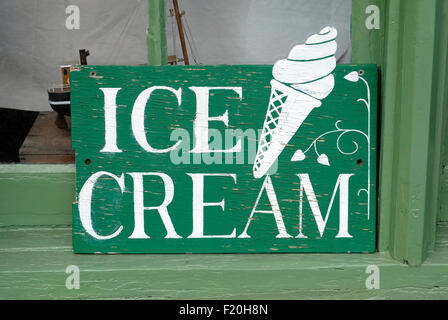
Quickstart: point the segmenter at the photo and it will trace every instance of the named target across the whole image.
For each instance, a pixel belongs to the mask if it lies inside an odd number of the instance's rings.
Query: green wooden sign
[[[72,143],[76,153],[76,178],[77,202],[73,207],[73,246],[76,253],[138,253],[299,252],[372,252],[375,247],[376,201],[377,83],[377,68],[373,65],[338,65],[333,72],[334,88],[328,97],[318,101],[272,79],[272,66],[255,65],[251,66],[167,66],[160,67],[82,66],[79,71],[72,72],[71,84],[72,124]]]
[[[72,144],[76,152],[77,203],[73,207],[73,242],[75,253],[152,253],[289,252],[373,252],[375,245],[377,67],[372,65],[336,66],[336,28],[327,27],[308,38],[305,43],[294,46],[286,58],[278,61],[272,66],[186,66],[142,67],[84,66],[71,74]]]

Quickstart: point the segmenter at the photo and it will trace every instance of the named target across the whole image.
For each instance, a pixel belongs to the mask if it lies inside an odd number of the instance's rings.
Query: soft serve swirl
[[[336,36],[337,38],[337,29],[330,27],[325,27],[320,32],[309,37],[304,44],[297,45],[292,48],[287,58],[278,61],[274,64],[272,73],[274,78],[278,81],[288,85],[314,98],[321,100],[328,96],[334,88],[334,78],[332,72],[336,66],[335,54],[337,49]]]

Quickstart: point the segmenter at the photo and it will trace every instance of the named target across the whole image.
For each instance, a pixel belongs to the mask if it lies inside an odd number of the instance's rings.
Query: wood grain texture
[[[405,266],[394,260],[386,253],[361,254],[231,254],[175,255],[171,254],[155,255],[78,255],[71,251],[71,226],[56,226],[14,227],[0,228],[0,299],[284,299],[446,299],[448,292],[448,227],[446,223],[439,226],[436,250],[421,267],[415,268]],[[64,284],[68,275],[64,272],[69,265],[77,265],[80,271],[80,290],[68,290]],[[377,265],[380,271],[380,290],[366,290],[365,283],[368,276],[365,272],[368,265]]]
[[[57,112],[40,112],[33,126],[21,147],[19,153],[21,163],[57,164],[68,163],[74,163],[75,159],[75,154],[71,147],[70,123],[71,123],[70,117],[65,117],[69,127],[65,129],[58,128],[55,123],[57,116]]]
[[[72,204],[75,200],[75,169],[74,165],[60,164],[44,165],[38,164],[17,164],[13,165],[0,165],[0,227],[11,226],[18,226],[71,224],[71,208]]]
[[[332,93],[319,108],[315,108],[278,158],[278,170],[270,175],[287,232],[291,237],[278,239],[279,230],[272,213],[255,213],[249,229],[250,238],[204,239],[186,238],[193,232],[192,210],[193,190],[191,174],[234,174],[236,178],[222,177],[206,177],[203,197],[205,202],[218,202],[225,198],[225,210],[215,206],[205,208],[204,233],[208,235],[229,235],[235,227],[237,237],[243,233],[265,179],[254,179],[247,147],[241,151],[245,162],[236,165],[237,153],[231,156],[232,164],[218,154],[199,157],[199,164],[192,163],[195,159],[188,151],[193,149],[193,132],[196,109],[195,93],[189,87],[242,87],[242,100],[233,90],[216,90],[210,94],[210,116],[220,116],[227,110],[229,115],[229,128],[246,131],[262,129],[271,93],[270,83],[272,66],[254,66],[194,66],[156,67],[82,66],[80,71],[71,72],[72,104],[72,143],[76,151],[76,174],[78,195],[87,179],[96,172],[105,171],[124,178],[123,193],[113,179],[104,177],[96,184],[92,204],[92,215],[95,229],[101,235],[110,235],[123,225],[123,231],[112,239],[99,241],[86,232],[80,221],[77,204],[73,208],[73,241],[75,252],[84,253],[100,252],[109,253],[254,252],[372,252],[375,248],[376,176],[376,137],[377,71],[374,65],[338,66],[334,72],[336,85]],[[168,174],[174,185],[174,198],[168,207],[171,220],[180,239],[165,239],[166,229],[156,210],[145,212],[145,230],[151,239],[129,239],[134,227],[134,203],[133,172],[155,172]],[[309,174],[324,219],[327,213],[338,178],[342,174],[352,174],[350,181],[349,231],[353,238],[335,238],[339,230],[339,190],[335,194],[335,199],[324,233],[320,234],[308,201],[303,201],[303,232],[308,238],[296,238],[299,232],[300,180],[297,174]],[[180,105],[173,93],[165,90],[154,91],[146,107],[144,127],[146,138],[153,148],[169,148],[178,139],[170,137],[174,129],[183,129],[190,138],[181,146],[188,163],[173,164],[173,153],[156,154],[145,151],[135,138],[131,126],[131,115],[135,100],[142,91],[156,85],[183,90]],[[104,96],[100,88],[122,88],[116,95],[117,145],[122,153],[100,152],[105,144]],[[144,206],[161,205],[165,195],[163,182],[159,177],[149,176],[144,181]],[[310,148],[302,162],[290,162],[297,150],[306,150],[316,140],[316,149]],[[345,80],[346,75],[361,70],[366,83]],[[366,99],[366,84],[371,90],[371,108],[370,119],[365,105],[357,99]],[[263,193],[257,210],[272,210],[268,198]],[[210,123],[210,127],[224,135],[224,123],[217,121]],[[368,188],[368,162],[371,166],[370,199],[360,190]],[[245,146],[251,145],[257,137],[233,136],[242,138]],[[371,127],[370,153],[366,139],[359,132],[367,132]],[[355,129],[340,139],[337,125],[343,129]],[[337,134],[325,135],[332,130]]]

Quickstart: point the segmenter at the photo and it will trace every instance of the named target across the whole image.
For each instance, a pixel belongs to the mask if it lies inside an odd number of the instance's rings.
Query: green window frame
[[[381,133],[378,211],[378,251],[389,251],[392,257],[402,262],[412,265],[420,265],[435,248],[437,222],[446,221],[448,216],[446,204],[447,192],[447,177],[443,174],[447,161],[447,132],[448,102],[447,95],[448,77],[447,52],[448,34],[448,2],[443,0],[353,0],[352,9],[352,63],[373,63],[379,66],[381,82]],[[375,5],[380,11],[380,28],[368,30],[365,25],[366,9],[370,5]]]

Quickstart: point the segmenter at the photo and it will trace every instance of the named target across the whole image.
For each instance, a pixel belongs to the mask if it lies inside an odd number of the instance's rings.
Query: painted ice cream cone
[[[334,78],[332,72],[337,64],[334,56],[337,46],[336,42],[337,30],[326,26],[319,34],[311,35],[304,44],[293,47],[289,54],[287,59],[280,60],[275,63],[273,69],[273,80],[271,80],[271,94],[268,108],[253,168],[254,177],[258,179],[265,175],[291,139],[314,108],[322,106],[321,100],[328,96],[334,88]]]

